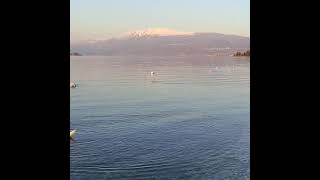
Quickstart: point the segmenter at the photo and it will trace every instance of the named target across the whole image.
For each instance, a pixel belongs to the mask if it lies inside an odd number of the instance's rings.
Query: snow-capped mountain
[[[129,32],[124,33],[122,36],[119,37],[124,38],[133,38],[150,37],[154,37],[167,36],[171,36],[188,35],[193,35],[193,32],[183,32],[170,29],[166,28],[147,28],[149,29],[140,30]]]
[[[193,54],[204,54],[227,53],[232,54],[240,50],[248,50],[250,47],[250,38],[241,36],[220,34],[218,33],[204,33],[184,32],[163,28],[150,28],[148,29],[128,32],[114,38],[103,40],[97,40],[89,42],[75,44],[71,45],[71,48],[76,51],[86,55],[128,55],[132,54],[139,55],[137,54],[150,55],[170,55]]]

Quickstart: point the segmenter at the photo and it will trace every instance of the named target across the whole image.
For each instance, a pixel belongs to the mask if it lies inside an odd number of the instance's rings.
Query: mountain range
[[[250,49],[250,38],[236,35],[231,35],[216,33],[207,33],[181,32],[165,28],[150,28],[148,29],[128,32],[116,37],[108,39],[90,40],[83,42],[69,45],[73,51],[86,55],[179,55],[202,54],[214,55],[217,54],[223,54],[230,55],[238,51],[245,51]]]

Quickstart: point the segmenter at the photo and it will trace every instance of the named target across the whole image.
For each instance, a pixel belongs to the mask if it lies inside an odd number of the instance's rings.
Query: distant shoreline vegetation
[[[238,56],[236,57],[241,56],[250,56],[250,50],[245,51],[247,52],[241,53],[242,52],[237,52],[232,56]]]
[[[74,52],[70,52],[70,56],[82,56],[80,53]]]

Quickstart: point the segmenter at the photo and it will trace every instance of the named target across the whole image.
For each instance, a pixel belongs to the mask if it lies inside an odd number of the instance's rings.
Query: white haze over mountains
[[[250,38],[236,35],[228,35],[216,33],[206,33],[184,32],[174,30],[166,28],[150,28],[143,30],[139,30],[131,32],[127,32],[117,37],[106,39],[96,39],[70,45],[71,50],[85,55],[178,55],[201,54],[214,55],[221,54],[230,55],[237,51],[244,51],[250,49]]]

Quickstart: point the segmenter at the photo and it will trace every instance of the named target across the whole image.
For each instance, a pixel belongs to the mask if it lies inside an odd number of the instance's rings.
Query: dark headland
[[[70,52],[70,56],[82,56],[80,53],[74,52]]]

